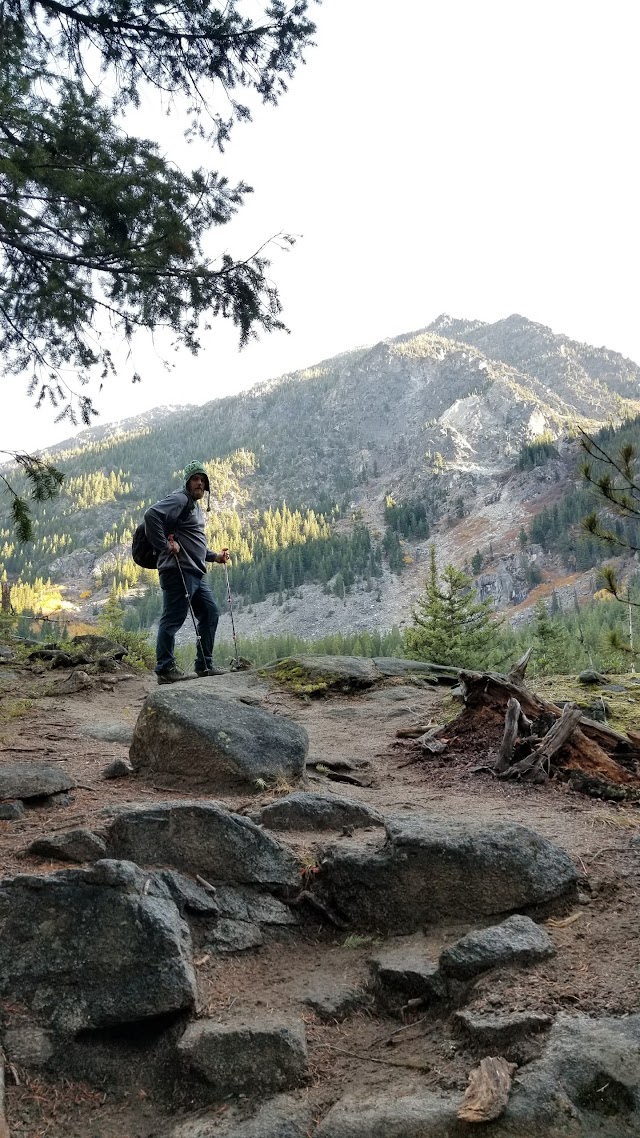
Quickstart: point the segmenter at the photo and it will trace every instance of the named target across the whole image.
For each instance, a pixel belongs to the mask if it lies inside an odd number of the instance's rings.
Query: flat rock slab
[[[203,1077],[221,1099],[232,1094],[257,1094],[296,1087],[305,1076],[307,1065],[306,1035],[303,1020],[265,1015],[227,1024],[205,1019],[190,1024],[178,1044],[178,1052],[183,1062]]]
[[[197,1000],[189,931],[172,901],[156,896],[148,886],[148,876],[130,863],[103,860],[88,869],[70,869],[47,875],[22,875],[0,882],[0,994],[26,1004],[40,1021],[65,1035],[74,1035],[81,1030],[123,1024],[196,1007]]]
[[[133,727],[124,723],[111,721],[100,723],[80,725],[76,728],[79,734],[102,741],[108,742],[121,743],[127,746],[131,744],[133,737]]]
[[[298,791],[278,799],[261,809],[256,816],[256,820],[269,828],[277,830],[340,830],[344,828],[366,827],[383,824],[383,818],[376,810],[357,800],[336,795],[311,792]]]
[[[260,675],[270,678],[298,695],[318,695],[330,692],[352,692],[371,687],[384,677],[371,658],[340,656],[306,656],[302,655],[280,659],[266,665],[260,669]]]
[[[525,965],[553,956],[555,950],[548,934],[527,916],[514,915],[499,925],[472,932],[464,936],[443,951],[440,957],[440,966],[443,972],[456,979],[469,979],[493,967],[512,964]]]
[[[327,1022],[336,1021],[342,1021],[362,1004],[364,999],[363,991],[350,985],[340,983],[328,976],[325,980],[318,978],[313,983],[305,992],[303,996],[303,1002],[312,1009],[319,1018]]]
[[[441,999],[446,995],[446,986],[439,968],[438,964],[412,946],[395,946],[382,949],[369,959],[369,963],[378,987],[391,997],[412,998],[421,998],[427,1001]]]
[[[93,862],[106,857],[106,844],[104,840],[85,827],[47,835],[33,841],[26,850],[27,854],[55,860],[60,860],[80,863],[87,862]]]
[[[49,796],[76,788],[76,781],[63,769],[63,765],[58,763],[47,763],[25,762],[24,763],[0,764],[0,800],[13,799],[28,799]]]
[[[535,1034],[547,1029],[552,1023],[552,1016],[531,1012],[525,1012],[500,1015],[481,1015],[467,1009],[454,1014],[452,1022],[455,1030],[471,1039],[475,1043],[490,1050],[503,1048],[529,1035]]]
[[[504,913],[545,903],[574,891],[577,873],[567,853],[527,828],[513,824],[480,825],[445,821],[422,814],[386,818],[387,844],[382,850],[331,848],[321,860],[317,885],[331,906],[349,922],[364,930],[407,933],[445,917],[474,918]]]
[[[197,681],[199,691],[204,691],[207,697],[211,695],[227,699],[233,699],[252,706],[260,706],[262,702],[272,691],[272,686],[254,671],[227,672],[216,677],[207,677]]]
[[[376,657],[374,663],[380,672],[387,677],[406,677],[412,675],[441,679],[445,682],[458,683],[460,670],[454,667],[423,661],[417,661],[400,658]]]
[[[307,1103],[286,1095],[277,1095],[261,1106],[256,1113],[249,1117],[237,1110],[232,1110],[232,1115],[221,1121],[219,1113],[208,1117],[199,1113],[196,1118],[183,1120],[171,1131],[170,1138],[308,1138],[312,1131],[313,1119],[313,1112]]]
[[[268,783],[282,775],[291,782],[299,779],[304,772],[308,743],[307,732],[303,727],[281,715],[275,715],[239,700],[222,698],[215,690],[216,676],[191,682],[160,687],[146,698],[136,723],[129,755],[134,769],[146,778],[160,780],[162,784],[207,793],[254,787],[258,779]]]
[[[298,865],[292,852],[246,817],[235,814],[214,803],[191,802],[183,800],[121,811],[114,819],[107,834],[107,844],[111,856],[128,859],[142,865],[171,867],[193,874],[199,874],[209,880],[269,887],[293,886],[299,882]]]
[[[459,1138],[470,1133],[469,1126],[456,1122],[456,1112],[462,1096],[456,1100],[427,1092],[410,1096],[385,1093],[375,1095],[347,1095],[334,1105],[314,1133],[314,1138]]]

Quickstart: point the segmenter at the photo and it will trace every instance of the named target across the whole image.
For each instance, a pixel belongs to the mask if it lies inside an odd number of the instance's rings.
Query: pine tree
[[[250,119],[250,109],[238,96],[250,91],[267,103],[278,102],[315,32],[304,0],[253,5],[255,20],[247,16],[238,0],[219,5],[203,0],[179,0],[169,5],[91,0],[75,5],[47,0],[5,0],[0,6],[0,349],[4,371],[32,372],[31,390],[60,403],[70,416],[77,410],[88,423],[93,409],[89,397],[67,388],[66,375],[72,370],[85,379],[95,367],[107,376],[115,371],[109,346],[96,335],[96,316],[105,312],[116,335],[129,340],[135,327],[172,329],[174,341],[199,350],[198,323],[218,314],[235,322],[243,343],[253,332],[281,328],[280,304],[263,255],[235,260],[227,252],[214,262],[206,251],[210,231],[231,221],[249,190],[211,169],[182,171],[162,147],[134,134],[124,112],[143,97],[170,108],[177,97],[186,100],[184,130],[208,138],[210,154],[223,149],[235,122]]]
[[[476,601],[471,578],[450,564],[445,567],[439,577],[436,561],[435,548],[431,545],[429,574],[423,596],[418,602],[413,613],[413,626],[404,633],[404,651],[408,657],[457,666],[489,667],[500,653],[500,626],[490,618],[491,601]]]
[[[99,630],[105,637],[118,641],[123,630],[124,606],[120,603],[117,584],[114,580],[109,593],[109,596],[102,609],[98,623]]]
[[[483,559],[482,555],[479,549],[477,549],[471,560],[471,569],[474,576],[478,575],[482,569]]]
[[[536,666],[543,672],[549,673],[565,671],[575,657],[575,648],[565,626],[560,622],[552,620],[543,600],[538,600],[534,612],[533,639]]]

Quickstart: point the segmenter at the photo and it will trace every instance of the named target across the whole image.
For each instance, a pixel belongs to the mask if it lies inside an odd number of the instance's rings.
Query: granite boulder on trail
[[[148,696],[138,717],[130,750],[130,757],[134,770],[145,779],[160,780],[165,786],[217,794],[268,783],[280,778],[296,782],[303,776],[308,748],[308,736],[305,728],[283,715],[276,715],[255,705],[256,697],[247,692],[240,676],[238,688],[221,687],[216,678],[207,678],[157,689]]]

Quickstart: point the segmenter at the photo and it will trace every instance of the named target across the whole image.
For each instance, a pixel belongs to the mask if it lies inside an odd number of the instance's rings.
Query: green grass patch
[[[5,723],[21,717],[27,714],[34,704],[34,700],[29,698],[19,698],[13,699],[3,700],[0,706],[0,721]]]

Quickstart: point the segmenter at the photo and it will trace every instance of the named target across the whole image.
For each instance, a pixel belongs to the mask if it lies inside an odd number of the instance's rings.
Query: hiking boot
[[[175,666],[174,668],[157,673],[156,672],[158,684],[169,684],[194,679],[196,674],[192,673],[186,673]]]
[[[214,666],[205,670],[200,670],[196,669],[195,675],[199,678],[222,675],[225,674],[225,670]]]

